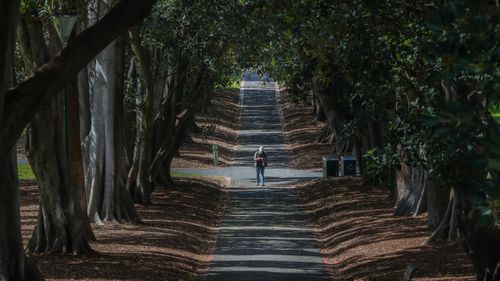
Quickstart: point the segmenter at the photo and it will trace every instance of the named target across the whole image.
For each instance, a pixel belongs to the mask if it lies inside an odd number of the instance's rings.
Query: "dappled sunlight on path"
[[[319,177],[320,173],[289,169],[290,155],[283,134],[281,118],[277,106],[275,89],[269,89],[267,84],[261,89],[255,88],[257,84],[253,83],[250,89],[242,89],[242,128],[240,132],[234,167],[214,170],[190,169],[183,171],[213,175],[225,175],[232,178],[223,224],[220,230],[211,268],[206,280],[329,280],[329,276],[325,270],[313,233],[308,227],[305,215],[299,204],[299,195],[293,187],[296,183]],[[255,186],[255,172],[253,155],[260,145],[264,146],[269,160],[269,166],[266,170],[266,186]]]

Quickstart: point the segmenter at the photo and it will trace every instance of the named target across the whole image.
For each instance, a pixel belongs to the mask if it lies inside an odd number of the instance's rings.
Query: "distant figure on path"
[[[267,157],[265,152],[263,146],[259,146],[261,147],[255,152],[254,157],[255,164],[256,170],[256,180],[257,186],[259,185],[260,181],[260,176],[262,176],[262,186],[265,186],[264,172],[265,168],[267,165]]]

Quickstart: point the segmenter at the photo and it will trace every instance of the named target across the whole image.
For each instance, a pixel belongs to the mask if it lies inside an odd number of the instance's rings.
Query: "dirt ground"
[[[309,218],[311,226],[316,234],[323,258],[333,280],[402,280],[404,272],[411,263],[416,269],[412,280],[475,280],[470,260],[459,245],[442,242],[436,245],[420,246],[430,234],[430,230],[426,228],[426,214],[416,217],[393,217],[393,200],[388,198],[388,190],[362,186],[359,178],[338,178],[327,180],[319,179],[299,187],[303,206]],[[314,121],[313,109],[310,104],[301,103],[295,104],[286,94],[282,94],[280,103],[282,107],[285,123],[285,134],[291,149],[294,168],[317,169],[321,167],[321,157],[329,153],[332,148],[330,144],[317,144],[316,139],[325,123]]]
[[[230,89],[216,92],[214,98],[205,111],[196,115],[195,122],[199,129],[191,134],[191,140],[182,145],[180,149],[180,155],[173,160],[172,167],[179,168],[214,168],[212,149],[212,144],[217,144],[219,147],[219,161],[218,166],[222,167],[231,165],[234,160],[235,148],[238,138],[238,132],[240,125],[240,102],[239,89]]]
[[[158,188],[152,195],[153,205],[146,207],[136,205],[143,224],[108,225],[103,227],[92,225],[97,241],[90,244],[97,254],[89,256],[33,256],[29,257],[38,267],[47,280],[197,280],[208,270],[227,196],[224,185],[225,181],[218,178],[212,180],[192,178],[188,182],[185,178],[177,185],[166,188]],[[195,118],[200,131],[192,134],[192,141],[182,146],[179,158],[174,160],[174,167],[213,167],[211,148],[211,143],[219,144],[220,157],[219,166],[229,165],[234,160],[234,148],[237,142],[239,123],[239,90],[234,89],[216,93],[215,98],[205,112]],[[21,210],[23,239],[26,244],[31,236],[37,220],[39,194],[34,181],[28,182],[21,182]],[[24,148],[24,137],[18,144],[18,159],[25,159]]]
[[[324,122],[319,122],[314,120],[313,108],[311,104],[302,102],[294,103],[285,91],[280,91],[280,97],[279,104],[283,113],[284,121],[285,137],[291,152],[292,167],[298,169],[306,169],[317,170],[321,169],[322,163],[322,157],[331,153],[332,149],[332,144],[317,143],[316,140],[325,124]]]
[[[184,180],[175,186],[157,189],[153,195],[153,205],[148,207],[136,206],[144,224],[138,225],[128,224],[122,225],[92,226],[98,242],[91,242],[92,249],[99,253],[89,256],[34,256],[30,258],[38,267],[47,280],[186,280],[197,280],[208,268],[222,216],[227,195],[225,189],[213,182],[193,179],[188,182]],[[37,219],[38,199],[38,190],[33,186],[21,186],[22,218],[22,233],[26,244],[30,237]]]
[[[317,180],[299,188],[302,198],[303,206],[311,220],[311,225],[317,235],[324,260],[334,280],[402,280],[404,272],[408,265],[412,264],[416,269],[413,280],[475,280],[471,263],[461,246],[455,243],[440,242],[436,245],[426,246],[420,246],[431,233],[426,226],[426,214],[416,217],[399,217],[393,216],[393,200],[388,198],[388,191],[382,189],[362,186],[359,178],[336,178],[338,179]]]

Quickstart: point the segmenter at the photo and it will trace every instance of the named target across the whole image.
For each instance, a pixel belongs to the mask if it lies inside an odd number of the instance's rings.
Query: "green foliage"
[[[275,77],[290,88],[290,92],[300,98],[310,91],[324,90],[336,101],[330,105],[339,114],[342,127],[336,133],[341,137],[356,142],[375,124],[382,124],[379,141],[364,151],[368,174],[392,182],[391,177],[383,177],[400,163],[398,149],[410,156],[410,164],[422,167],[442,179],[443,183],[461,190],[467,195],[468,205],[477,211],[478,222],[489,222],[488,216],[492,216],[491,206],[499,206],[500,136],[497,132],[498,102],[500,95],[500,10],[496,1],[482,0],[477,1],[453,0],[443,2],[433,1],[369,1],[363,0],[349,1],[303,0],[299,1],[257,1],[252,14],[257,20],[274,27],[259,34],[255,49],[261,50],[255,57]]]
[[[34,175],[30,165],[28,164],[18,164],[18,174],[19,180],[34,180],[36,179]]]

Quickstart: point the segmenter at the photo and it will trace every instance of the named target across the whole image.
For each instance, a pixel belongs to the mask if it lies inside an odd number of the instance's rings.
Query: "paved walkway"
[[[228,175],[233,179],[229,193],[229,198],[223,223],[218,238],[211,268],[205,280],[330,280],[325,270],[312,231],[308,228],[305,216],[299,205],[298,193],[290,187],[299,181],[320,177],[320,173],[288,169],[289,157],[284,138],[274,90],[242,89],[242,129],[236,156],[236,168],[208,170],[200,169],[178,170],[182,171],[218,175]],[[269,166],[266,170],[266,187],[255,187],[255,171],[253,167],[253,153],[260,145],[264,146],[269,159]]]

